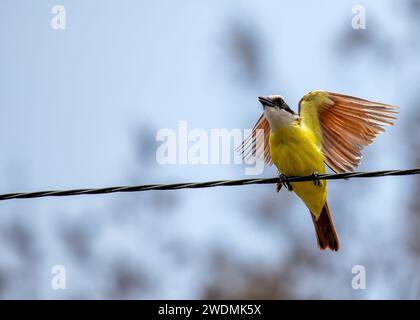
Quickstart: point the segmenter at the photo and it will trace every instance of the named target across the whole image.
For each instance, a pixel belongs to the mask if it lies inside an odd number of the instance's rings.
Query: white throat
[[[281,128],[287,127],[292,125],[293,123],[298,117],[297,115],[291,113],[284,110],[270,107],[265,107],[264,110],[264,114],[269,123],[271,131],[275,131]]]

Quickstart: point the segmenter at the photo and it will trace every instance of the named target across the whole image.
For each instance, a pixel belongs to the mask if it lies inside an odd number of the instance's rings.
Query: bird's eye
[[[275,103],[279,106],[282,106],[284,104],[284,100],[281,98],[276,98],[276,99]]]

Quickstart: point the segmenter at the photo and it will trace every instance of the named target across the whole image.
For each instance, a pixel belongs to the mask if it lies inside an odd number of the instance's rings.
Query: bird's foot
[[[281,189],[283,185],[288,191],[292,192],[293,190],[293,188],[291,184],[285,180],[288,178],[283,174],[279,174],[279,177],[280,181],[281,182],[277,183],[276,190],[278,193]]]
[[[312,173],[312,177],[314,178],[313,182],[315,186],[322,187],[322,182],[318,179],[319,175],[319,173],[315,171],[315,172]]]

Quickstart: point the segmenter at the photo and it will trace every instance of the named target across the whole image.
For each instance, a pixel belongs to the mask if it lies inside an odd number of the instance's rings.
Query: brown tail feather
[[[338,251],[339,247],[339,242],[329,210],[328,206],[326,202],[317,221],[312,213],[311,215],[314,223],[318,244],[319,248],[323,250],[329,248],[334,251]]]

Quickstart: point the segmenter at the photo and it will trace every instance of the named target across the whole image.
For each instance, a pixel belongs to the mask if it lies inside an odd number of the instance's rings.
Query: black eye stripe
[[[290,108],[286,103],[283,108],[285,110],[293,114],[294,114],[294,111],[291,109]]]
[[[291,109],[290,108],[287,104],[283,102],[283,104],[277,107],[279,107],[279,108],[284,110],[292,114],[295,114],[295,112]]]
[[[275,107],[276,107],[292,114],[295,114],[295,112],[291,109],[290,108],[285,102],[282,97],[278,96],[274,97],[271,97],[271,100]]]
[[[273,102],[274,103],[278,106],[280,106],[284,104],[284,100],[282,98],[278,97],[277,97],[272,100]]]

